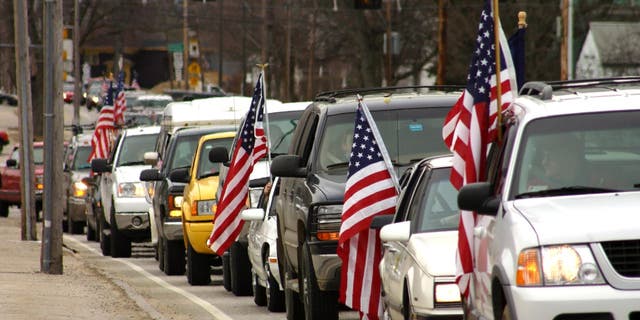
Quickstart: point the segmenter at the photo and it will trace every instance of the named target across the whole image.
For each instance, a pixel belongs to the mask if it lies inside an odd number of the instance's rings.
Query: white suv
[[[101,173],[100,187],[103,216],[98,218],[98,223],[100,242],[103,254],[115,257],[131,257],[131,242],[150,241],[149,203],[146,201],[143,183],[139,179],[141,170],[152,168],[144,163],[144,153],[153,150],[160,130],[160,126],[132,128],[124,130],[115,142],[115,148],[108,159],[92,159],[92,170],[97,173]]]
[[[505,115],[503,143],[494,145],[489,153],[488,182],[469,184],[461,188],[458,198],[460,209],[478,212],[477,222],[473,230],[475,266],[471,282],[471,299],[464,312],[468,319],[638,319],[640,315],[640,178],[640,78],[618,78],[552,83],[528,83]]]

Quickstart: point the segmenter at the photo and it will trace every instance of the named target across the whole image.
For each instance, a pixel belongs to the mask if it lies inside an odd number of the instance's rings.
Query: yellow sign
[[[196,74],[200,74],[201,70],[200,66],[197,62],[193,62],[189,64],[188,69],[189,73]]]
[[[197,77],[190,77],[189,80],[189,84],[191,87],[195,87],[197,86],[199,82],[199,78]]]

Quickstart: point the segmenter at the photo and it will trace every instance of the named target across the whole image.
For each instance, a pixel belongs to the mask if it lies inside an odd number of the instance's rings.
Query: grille
[[[627,277],[640,277],[640,240],[627,240],[623,241],[613,241],[600,243],[602,246],[610,262],[616,271],[621,275]]]

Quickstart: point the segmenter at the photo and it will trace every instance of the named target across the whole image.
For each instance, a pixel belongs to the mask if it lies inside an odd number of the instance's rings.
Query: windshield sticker
[[[413,132],[419,132],[423,131],[423,125],[420,123],[413,123],[408,125],[410,131]]]

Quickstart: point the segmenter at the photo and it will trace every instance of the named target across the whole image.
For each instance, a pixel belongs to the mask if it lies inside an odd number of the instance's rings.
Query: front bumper
[[[150,230],[150,223],[149,219],[148,212],[117,212],[115,215],[115,220],[116,226],[118,230],[128,235],[137,234],[149,234]]]
[[[183,230],[182,221],[178,220],[179,221],[164,221],[162,227],[163,232],[166,239],[170,241],[177,240],[183,240]]]
[[[337,241],[324,241],[322,242],[315,242],[309,243],[310,252],[312,256],[311,258],[319,289],[323,291],[336,291],[339,289],[340,281],[340,273],[341,261],[337,254],[335,253],[337,249]]]
[[[74,221],[78,221],[78,222],[87,220],[87,216],[85,211],[86,207],[86,202],[85,198],[70,197],[68,207],[68,218]]]
[[[513,310],[518,320],[539,319],[553,319],[560,315],[567,319],[608,319],[607,315],[612,315],[612,319],[629,319],[632,313],[638,315],[640,311],[640,290],[618,290],[608,285],[582,285],[584,286],[548,287],[532,287],[528,288],[509,286],[507,293],[513,300]],[[598,317],[594,314],[599,314],[605,317]],[[570,314],[572,317],[565,316]]]
[[[208,240],[212,230],[213,226],[213,221],[201,221],[199,222],[185,222],[183,226],[185,235],[189,243],[197,253],[204,254],[209,254],[214,255],[214,253],[206,244],[207,240]]]

